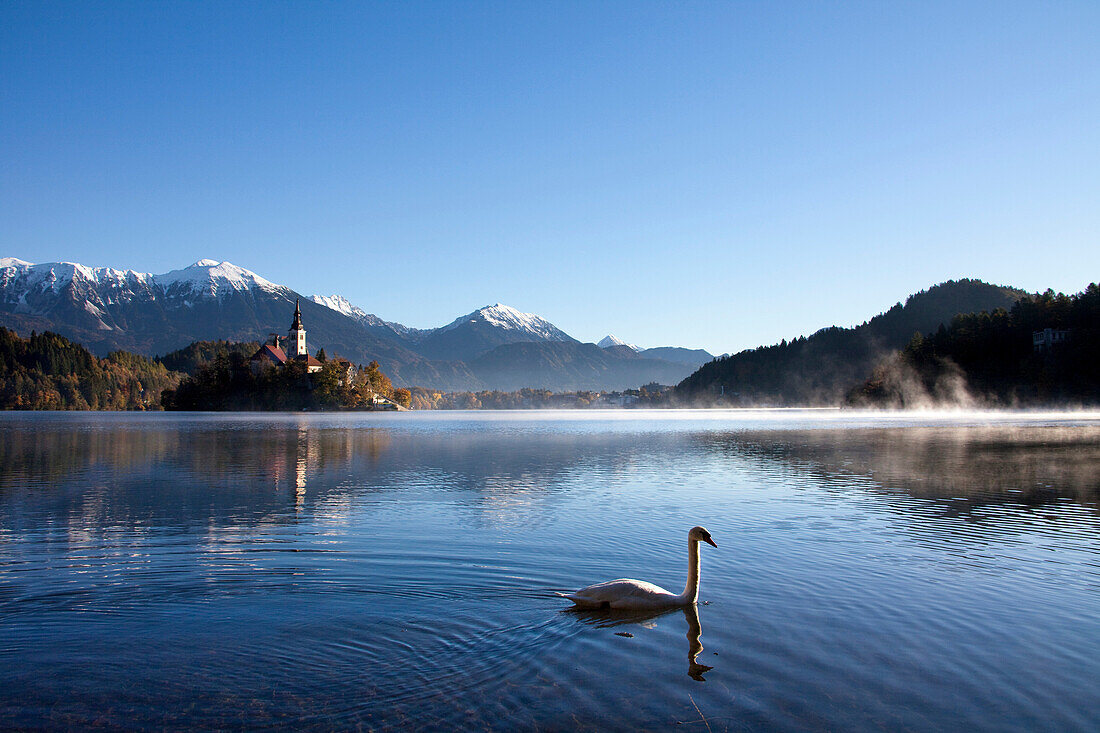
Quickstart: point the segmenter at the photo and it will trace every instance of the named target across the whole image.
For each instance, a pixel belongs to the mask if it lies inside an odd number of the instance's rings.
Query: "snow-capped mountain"
[[[339,295],[323,296],[315,294],[310,297],[312,301],[361,321],[382,321],[378,317],[368,313],[361,308],[353,304],[346,298]]]
[[[272,283],[253,272],[225,261],[220,262],[210,259],[200,259],[188,268],[171,271],[162,275],[151,276],[155,283],[170,291],[190,292],[203,297],[223,297],[230,293],[248,292],[254,289],[283,294],[293,292],[288,288]]]
[[[58,306],[58,299],[68,290],[82,302],[78,304],[99,319],[98,329],[112,330],[113,326],[102,320],[111,306],[155,299],[162,296],[189,306],[199,299],[224,297],[236,293],[246,293],[256,289],[270,293],[288,296],[292,291],[269,281],[250,271],[227,262],[203,259],[186,268],[159,275],[104,267],[94,268],[67,262],[34,264],[15,258],[0,258],[0,303],[11,306],[14,312],[41,316]]]
[[[481,355],[501,344],[527,342],[577,342],[573,338],[547,320],[535,314],[525,313],[501,303],[486,306],[458,318],[444,326],[430,329],[417,329],[384,320],[351,303],[347,298],[338,295],[326,296],[313,295],[313,301],[355,319],[367,327],[383,335],[395,337],[406,346],[429,358],[449,360],[467,360]]]
[[[534,314],[524,313],[501,303],[483,307],[469,314],[460,317],[437,331],[442,332],[450,331],[471,324],[486,324],[506,331],[510,331],[529,336],[531,341],[571,341],[575,340],[548,321]]]
[[[636,352],[641,351],[641,349],[636,345],[627,343],[612,334],[608,334],[596,344],[601,348],[607,348],[615,346],[625,346]]]
[[[299,299],[311,353],[319,349],[363,363],[376,359],[396,383],[454,390],[515,388],[525,386],[561,389],[618,389],[654,381],[671,384],[688,375],[692,369],[667,358],[649,358],[624,349],[603,349],[580,343],[543,318],[498,303],[469,313],[440,328],[420,330],[382,319],[338,296],[302,297],[293,290],[229,262],[203,259],[188,267],[161,274],[57,262],[36,264],[9,257],[0,259],[0,324],[25,335],[33,330],[57,332],[101,354],[120,349],[148,355],[165,354],[199,340],[264,341],[271,333],[285,334]]]
[[[546,320],[534,314],[524,313],[505,305],[498,303],[460,317],[440,328],[425,332],[417,344],[417,350],[429,358],[453,360],[467,360],[483,354],[500,345],[524,342],[564,342],[575,343],[576,340]]]
[[[69,314],[87,328],[102,331],[110,331],[116,328],[107,312],[110,306],[148,299],[155,284],[151,275],[128,270],[122,271],[109,268],[91,268],[75,263],[57,263],[35,264],[14,258],[0,258],[0,309],[9,312],[32,315],[43,315],[68,305],[74,313]]]
[[[159,275],[107,268],[93,268],[75,263],[31,263],[11,257],[0,260],[0,316],[5,324],[20,330],[52,330],[72,338],[99,353],[121,349],[152,355],[166,353],[196,340],[223,339],[250,341],[265,339],[269,333],[286,331],[298,294],[233,263],[202,259],[190,266]],[[349,357],[361,358],[369,354],[391,354],[396,360],[411,361],[419,358],[393,345],[383,345],[348,318],[302,298],[303,311],[310,319],[311,343],[341,348]]]
[[[316,294],[310,297],[312,301],[350,317],[367,327],[393,333],[402,337],[416,340],[424,331],[406,326],[400,323],[387,321],[374,314],[368,312],[353,304],[346,298],[340,295],[322,296]]]

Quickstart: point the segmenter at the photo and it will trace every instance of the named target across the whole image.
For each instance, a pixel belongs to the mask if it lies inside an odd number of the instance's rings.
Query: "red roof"
[[[288,359],[284,351],[280,348],[269,344],[265,344],[252,356],[250,360],[254,361],[266,359],[281,365],[286,363]]]
[[[297,360],[306,362],[307,366],[323,366],[323,363],[319,361],[314,357],[309,355],[299,355],[294,358]]]

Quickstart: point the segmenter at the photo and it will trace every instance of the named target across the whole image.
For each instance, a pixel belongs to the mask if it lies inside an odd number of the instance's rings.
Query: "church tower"
[[[299,301],[296,299],[296,307],[293,321],[288,333],[288,354],[292,359],[296,356],[308,356],[306,344],[306,332],[302,324]]]

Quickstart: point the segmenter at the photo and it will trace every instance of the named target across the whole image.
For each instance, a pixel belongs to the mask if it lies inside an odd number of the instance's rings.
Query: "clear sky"
[[[385,318],[424,328],[498,301],[540,314],[579,339],[595,341],[609,332],[644,346],[683,345],[722,353],[862,321],[918,290],[950,278],[973,277],[1035,290],[1079,291],[1100,273],[1100,2],[571,3],[15,2],[0,2],[0,256],[164,272],[206,257],[231,261],[303,293],[336,293]]]

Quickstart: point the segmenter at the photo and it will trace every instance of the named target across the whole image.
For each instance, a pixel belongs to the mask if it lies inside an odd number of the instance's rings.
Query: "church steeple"
[[[296,299],[296,306],[294,315],[290,330],[298,330],[302,329],[300,306],[300,302],[299,299]]]
[[[308,352],[306,346],[306,332],[302,324],[301,318],[300,303],[296,298],[296,306],[293,321],[288,333],[288,353],[293,347],[295,356],[307,356]]]

